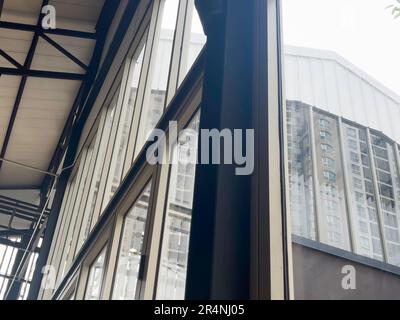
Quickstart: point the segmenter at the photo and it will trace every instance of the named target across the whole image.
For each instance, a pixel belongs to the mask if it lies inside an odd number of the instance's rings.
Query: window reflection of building
[[[292,227],[294,233],[311,239],[316,239],[316,235],[314,197],[312,167],[312,159],[310,142],[310,126],[308,116],[307,108],[303,107],[301,103],[288,101],[287,106],[287,129],[289,174],[290,202],[292,217]]]
[[[346,156],[348,165],[347,170],[350,180],[350,186],[352,198],[350,201],[355,218],[355,228],[357,231],[357,252],[363,255],[365,255],[382,261],[383,257],[381,242],[381,237],[378,224],[377,207],[374,191],[372,177],[371,159],[368,149],[367,134],[365,129],[352,126],[348,124],[344,124],[344,140]]]
[[[319,112],[314,111],[313,114],[315,139],[314,144],[316,147],[316,161],[317,175],[319,186],[321,213],[319,216],[321,228],[325,229],[325,234],[321,233],[320,239],[328,244],[345,249],[349,249],[349,238],[347,226],[343,178],[340,154],[341,155],[338,134],[338,124],[336,119]]]
[[[148,208],[151,186],[151,184],[146,187],[142,194],[124,219],[123,231],[121,239],[113,290],[113,300],[131,300],[135,299],[138,280],[139,280],[138,276],[142,255],[145,230],[148,212]]]
[[[292,230],[295,235],[318,241],[365,256],[400,266],[400,233],[399,229],[400,207],[400,190],[398,145],[400,138],[390,114],[400,114],[400,98],[355,67],[349,62],[332,52],[296,47],[285,47],[285,74],[287,105],[287,138],[288,148],[290,204],[292,223]]]
[[[400,204],[398,194],[398,172],[395,161],[395,157],[393,147],[385,138],[376,134],[371,134],[371,141],[375,165],[379,196],[381,203],[383,218],[382,222],[384,226],[383,232],[385,233],[388,258],[389,262],[393,264],[400,265],[400,241],[398,220],[400,212],[399,207]]]
[[[100,298],[102,283],[105,264],[106,249],[103,250],[99,255],[91,266],[89,272],[89,276],[87,285],[86,289],[85,300],[99,300]]]
[[[195,163],[183,160],[196,159],[197,149],[197,133],[199,126],[199,115],[198,113],[188,126],[193,131],[187,131],[179,136],[178,141],[178,145],[174,145],[174,150],[172,154],[178,159],[173,158],[171,168],[168,201],[163,238],[161,258],[159,269],[157,289],[157,299],[184,299],[187,267],[192,207],[195,171]]]
[[[164,111],[171,60],[172,50],[174,42],[174,37],[176,26],[176,22],[179,6],[179,0],[162,0],[160,9],[162,13],[159,19],[152,50],[152,59],[147,80],[147,85],[142,108],[136,151],[136,155],[144,144],[152,130],[154,128]]]
[[[313,108],[315,130],[316,164],[321,203],[321,211],[317,218],[314,214],[315,203],[312,168],[312,156],[310,151],[309,120],[307,116],[311,106],[295,101],[287,101],[287,111],[290,201],[293,233],[311,239],[316,240],[315,220],[323,218],[321,230],[317,230],[320,234],[320,241],[349,250],[349,227],[346,221],[353,218],[356,242],[354,252],[379,260],[383,260],[382,237],[379,225],[379,219],[375,193],[371,160],[374,161],[379,195],[383,216],[383,222],[388,254],[388,261],[393,264],[400,265],[400,234],[398,220],[400,212],[400,182],[395,151],[392,143],[379,133],[370,134],[373,155],[372,159],[368,147],[367,129],[344,122],[342,139],[346,168],[344,168],[349,179],[350,199],[345,199],[343,176],[344,172],[341,166],[341,150],[339,146],[339,137],[337,129],[337,121],[334,117],[330,117]],[[351,208],[351,213],[347,211],[345,200]],[[352,218],[347,216],[353,214]]]
[[[122,180],[124,161],[125,161],[129,138],[133,121],[139,82],[142,70],[142,67],[145,50],[145,46],[143,46],[136,60],[134,58],[131,62],[129,74],[128,87],[129,92],[126,104],[124,100],[124,106],[121,112],[117,137],[116,140],[117,148],[110,168],[111,178],[111,182],[106,191],[102,209],[104,209],[118,188]]]

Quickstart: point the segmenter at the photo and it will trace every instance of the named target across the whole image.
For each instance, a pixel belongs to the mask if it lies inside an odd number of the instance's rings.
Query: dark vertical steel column
[[[238,166],[229,164],[213,165],[199,164],[197,168],[188,267],[186,299],[248,299],[250,295],[250,222],[251,200],[251,176],[237,176],[235,170]],[[233,0],[203,0],[195,2],[208,38],[207,43],[200,128],[204,129],[252,129],[252,100],[253,14],[253,1]],[[213,152],[221,152],[221,160],[225,150],[210,150],[210,160]],[[201,159],[202,138],[200,134],[199,159]]]

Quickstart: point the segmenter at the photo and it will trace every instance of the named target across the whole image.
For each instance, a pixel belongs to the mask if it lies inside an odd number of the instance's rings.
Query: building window
[[[347,127],[347,136],[353,138],[357,138],[357,130],[355,128]]]
[[[329,129],[330,124],[329,120],[322,118],[317,121],[319,121],[319,125],[321,129]]]
[[[124,97],[122,108],[118,123],[118,129],[115,141],[112,147],[112,154],[113,154],[108,172],[108,178],[104,195],[101,211],[103,211],[116,191],[120,184],[123,177],[123,171],[126,160],[128,161],[128,166],[129,168],[133,160],[130,154],[127,160],[126,155],[132,126],[134,119],[136,100],[139,83],[141,76],[142,66],[145,49],[145,45],[142,45],[138,50],[137,56],[131,59],[128,75],[128,80],[127,89],[128,95]]]
[[[104,248],[98,256],[90,267],[89,272],[88,282],[87,283],[85,296],[85,300],[99,300],[100,298],[103,280],[103,277],[105,268],[106,248]]]
[[[135,300],[140,266],[142,261],[144,237],[148,213],[151,184],[149,184],[125,217],[118,256],[112,298],[114,300]]]
[[[320,136],[322,140],[328,140],[332,137],[331,136],[330,132],[322,130],[320,132]]]
[[[137,140],[137,144],[135,147],[135,156],[139,153],[151,132],[155,127],[160,118],[163,113],[166,102],[167,89],[169,76],[172,51],[175,39],[175,31],[180,0],[161,0],[160,5],[155,36],[151,50],[152,54],[146,84],[146,90],[142,107]],[[151,43],[151,41],[146,42]]]
[[[100,190],[100,183],[103,176],[102,173],[103,167],[105,166],[106,154],[110,141],[111,132],[116,112],[119,88],[111,101],[111,102],[108,108],[103,109],[102,112],[104,113],[105,119],[98,151],[89,194],[86,204],[85,211],[86,216],[81,231],[83,233],[81,237],[81,244],[85,241],[89,234],[94,223],[97,219],[98,214],[95,210],[98,197]]]
[[[182,56],[180,64],[181,71],[179,77],[179,84],[181,83],[187,74],[200,53],[204,46],[207,40],[207,38],[204,33],[203,29],[198,13],[194,4],[194,0],[189,0],[188,10],[187,15],[188,18],[186,22],[185,31],[183,42]]]
[[[335,182],[336,180],[336,174],[330,171],[324,171],[323,174],[325,178],[332,182]]]
[[[322,151],[327,152],[327,153],[332,151],[332,146],[323,143],[322,145],[321,143],[321,147]]]

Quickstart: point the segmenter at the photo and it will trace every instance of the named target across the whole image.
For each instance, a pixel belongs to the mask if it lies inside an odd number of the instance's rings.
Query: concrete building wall
[[[359,300],[373,300],[396,300],[400,299],[400,275],[362,263],[314,248],[295,243],[293,244],[294,278],[295,299],[302,300],[332,300]],[[356,272],[355,282],[356,286],[356,290],[344,290],[342,287],[342,280],[346,275],[342,273],[342,268],[348,264],[354,267]]]

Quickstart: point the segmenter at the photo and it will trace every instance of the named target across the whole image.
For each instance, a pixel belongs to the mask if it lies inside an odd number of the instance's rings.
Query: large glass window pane
[[[69,257],[72,245],[72,241],[75,231],[76,223],[78,216],[78,211],[79,205],[82,195],[82,191],[85,181],[87,173],[87,163],[88,157],[91,157],[91,153],[90,149],[83,149],[81,157],[78,168],[78,172],[76,194],[72,201],[71,218],[68,226],[66,226],[68,232],[64,243],[64,247],[63,252],[60,269],[60,277],[62,278],[66,271],[69,266]]]
[[[164,110],[170,67],[172,50],[174,42],[175,31],[179,4],[179,0],[162,0],[160,3],[160,8],[157,22],[157,26],[154,40],[152,48],[152,55],[146,90],[143,103],[137,140],[137,144],[135,148],[135,156],[141,150],[148,136],[159,120]]]
[[[350,198],[349,203],[354,221],[354,225],[356,240],[356,246],[355,251],[359,254],[371,257],[379,260],[383,260],[383,255],[381,243],[381,237],[378,224],[377,209],[375,193],[373,186],[372,176],[364,173],[371,172],[371,161],[366,139],[366,129],[355,127],[349,124],[344,124],[344,135],[343,140],[347,166],[347,174],[349,178]]]
[[[61,227],[59,235],[58,234],[57,244],[55,248],[53,262],[52,260],[52,265],[57,272],[57,283],[60,279],[60,270],[62,267],[62,256],[64,252],[64,248],[65,240],[67,235],[68,227],[70,223],[72,216],[72,209],[78,186],[78,172],[75,172],[70,182],[70,190],[66,204],[64,218],[60,227]]]
[[[73,249],[72,250],[73,256],[74,258],[81,247],[83,234],[83,233],[89,220],[89,216],[87,211],[85,211],[86,204],[89,197],[90,197],[89,193],[93,179],[93,175],[101,140],[103,126],[105,118],[101,113],[98,118],[97,123],[95,127],[95,132],[94,136],[91,141],[89,148],[92,154],[87,164],[87,175],[84,187],[82,191],[82,200],[78,208],[79,212],[79,218],[77,228],[74,233]]]
[[[98,256],[90,267],[88,280],[86,288],[85,296],[85,300],[99,300],[101,292],[105,265],[106,251],[105,247]]]
[[[186,130],[179,135],[178,144],[173,147],[172,154],[172,163],[171,167],[168,197],[168,203],[166,207],[165,220],[162,242],[162,248],[159,266],[157,289],[157,299],[167,299],[177,300],[184,299],[185,291],[187,265],[192,207],[195,173],[197,154],[197,134],[199,126],[199,114],[197,114],[191,122]]]
[[[142,194],[126,216],[125,216],[118,258],[113,290],[112,299],[117,300],[131,300],[135,299],[140,265],[143,252],[143,244],[150,198],[151,184],[149,184],[145,189]]]
[[[131,127],[133,120],[138,86],[142,68],[143,58],[145,50],[144,46],[139,51],[138,57],[132,60],[129,73],[128,86],[128,94],[127,99],[129,100],[125,102],[121,113],[120,118],[116,140],[114,144],[114,147],[112,159],[109,171],[108,183],[107,183],[103,201],[102,209],[103,211],[119,186],[121,182],[125,156],[127,150]]]
[[[85,214],[87,217],[84,221],[84,225],[82,226],[81,231],[84,234],[81,238],[82,243],[85,241],[90,231],[91,225],[93,224],[93,220],[95,213],[95,207],[99,191],[100,183],[102,176],[102,170],[104,165],[106,154],[107,149],[110,142],[110,138],[112,126],[115,115],[117,105],[117,101],[119,89],[115,92],[117,92],[111,101],[110,106],[102,111],[106,113],[106,116],[101,139],[99,149],[97,156],[96,163],[90,190],[85,209]]]
[[[84,149],[86,152],[86,156],[85,160],[83,164],[83,169],[82,176],[74,209],[76,213],[76,218],[74,224],[71,229],[71,233],[69,237],[70,246],[67,257],[67,266],[71,263],[73,258],[75,255],[75,250],[77,245],[78,239],[79,234],[81,229],[82,221],[84,214],[82,207],[86,200],[84,197],[86,194],[84,191],[88,186],[92,176],[92,171],[91,173],[89,169],[95,156],[94,152],[96,140],[97,131],[88,143],[88,145]]]
[[[284,100],[286,104],[285,116],[288,168],[289,193],[288,202],[291,218],[293,269],[294,275],[294,294],[296,299],[358,299],[391,298],[400,288],[397,275],[381,272],[400,265],[400,212],[399,208],[400,184],[399,170],[400,166],[398,145],[400,141],[398,122],[400,118],[400,87],[398,77],[400,70],[400,45],[390,40],[400,33],[400,22],[394,18],[389,4],[400,7],[397,1],[363,0],[282,0],[282,72]],[[341,282],[345,274],[341,273],[344,266],[353,266],[356,272],[356,289],[346,291]],[[381,286],[376,283],[386,283]]]
[[[399,187],[398,183],[399,179],[395,151],[391,142],[384,137],[378,134],[371,134],[371,141],[375,164],[377,180],[383,218],[382,225],[383,223],[386,243],[387,259],[389,263],[400,266],[400,239],[399,226],[398,222],[400,217],[400,205],[398,196],[399,192]]]
[[[179,84],[182,82],[203,48],[207,40],[207,38],[204,33],[203,29],[198,13],[194,4],[194,0],[189,0],[190,4],[189,8],[188,17],[186,24],[183,46],[182,53],[182,57],[180,65]]]
[[[287,101],[287,128],[289,172],[290,205],[292,221],[292,229],[294,234],[315,240],[316,238],[316,225],[315,208],[312,160],[310,125],[310,115],[311,109],[307,106],[299,102],[293,101]]]
[[[343,179],[343,171],[341,161],[341,154],[338,129],[338,123],[336,119],[319,112],[313,112],[314,139],[313,143],[315,148],[316,164],[315,169],[317,170],[316,175],[318,183],[319,197],[319,210],[318,215],[319,237],[320,241],[343,249],[349,249],[349,235],[347,225],[345,194]]]
[[[65,192],[63,202],[60,211],[60,215],[58,220],[57,225],[53,238],[53,240],[50,252],[48,257],[48,265],[55,266],[55,264],[57,253],[59,241],[63,229],[62,226],[66,218],[66,208],[68,204],[70,198],[71,192],[71,180],[67,185]]]

